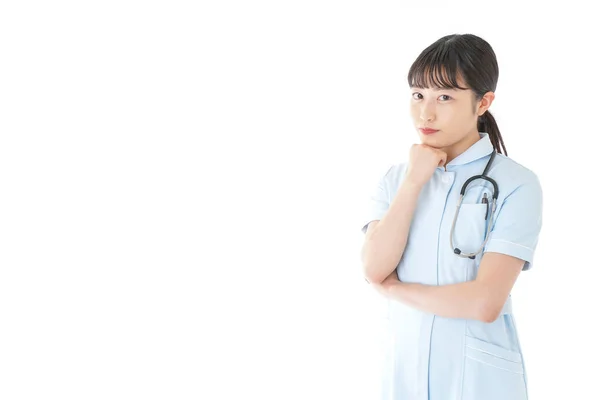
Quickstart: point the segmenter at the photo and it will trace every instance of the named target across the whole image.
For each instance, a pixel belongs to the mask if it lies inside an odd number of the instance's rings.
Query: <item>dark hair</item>
[[[474,92],[475,98],[474,104],[482,98],[484,94],[490,91],[494,92],[497,84],[499,71],[495,54],[492,48],[484,39],[472,34],[453,34],[442,37],[422,51],[411,67],[408,74],[408,82],[410,87],[426,88],[433,87],[465,90],[470,89]],[[484,114],[478,118],[477,127],[478,131],[487,132],[496,152],[507,155],[506,149],[496,121],[487,109]],[[457,80],[457,76],[461,77],[468,87],[459,87]]]

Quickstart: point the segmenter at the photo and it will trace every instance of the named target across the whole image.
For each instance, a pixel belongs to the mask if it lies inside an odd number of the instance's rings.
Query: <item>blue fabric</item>
[[[516,400],[527,399],[527,383],[525,365],[509,298],[501,315],[490,324],[475,320],[445,318],[411,308],[398,301],[388,300],[387,327],[388,348],[381,397],[386,400],[509,399]],[[427,184],[423,187],[412,222],[405,251],[397,267],[400,281],[434,285],[444,285],[464,282],[475,279],[481,259],[486,252],[502,253],[525,260],[523,270],[531,269],[542,223],[542,191],[538,178],[533,172],[501,154],[497,154],[487,174],[498,183],[499,194],[489,239],[482,253],[472,259],[457,257],[450,244],[450,230],[463,183],[472,176],[481,175],[494,149],[486,132],[480,132],[480,140],[444,167],[438,167]],[[493,188],[489,181],[477,180],[470,184],[465,194],[455,229],[454,244],[464,252],[474,252],[482,245],[487,229],[485,219],[486,205],[480,202],[485,192],[491,200]],[[383,218],[402,182],[407,163],[392,165],[380,180],[370,198],[370,203],[363,221],[362,232],[366,232],[368,223]]]

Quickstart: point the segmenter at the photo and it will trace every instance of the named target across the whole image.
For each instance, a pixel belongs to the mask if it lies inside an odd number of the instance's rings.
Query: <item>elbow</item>
[[[381,284],[385,278],[382,278],[375,275],[371,274],[366,271],[364,273],[365,280],[370,284]]]
[[[376,269],[372,267],[372,263],[368,263],[365,256],[363,251],[362,260],[362,272],[363,276],[368,283],[371,284],[381,283],[384,278],[379,277]]]
[[[368,283],[371,284],[376,283],[380,283],[384,279],[379,280],[379,278],[377,275],[376,270],[372,267],[372,263],[370,263],[366,262],[365,256],[363,254],[362,261],[362,272],[363,276]]]
[[[501,313],[502,307],[501,305],[499,306],[494,302],[487,300],[483,300],[477,303],[479,303],[476,310],[476,319],[482,322],[487,323],[491,323],[497,320]]]
[[[383,274],[382,269],[380,266],[381,262],[380,257],[376,257],[373,260],[373,252],[369,247],[370,242],[370,238],[369,234],[372,234],[372,230],[371,232],[367,232],[367,239],[361,250],[362,273],[366,281],[370,284],[380,284],[384,281],[387,276]]]
[[[363,275],[366,281],[371,284],[380,284],[386,279],[389,274],[382,274],[379,268],[378,269],[372,268],[367,265],[363,265]]]

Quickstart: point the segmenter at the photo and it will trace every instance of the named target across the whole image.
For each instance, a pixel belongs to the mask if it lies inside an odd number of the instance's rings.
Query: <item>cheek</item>
[[[448,108],[439,109],[438,115],[439,119],[444,121],[449,124],[454,125],[463,125],[469,119],[467,114],[464,109],[460,108],[452,107],[446,107]]]
[[[415,123],[419,123],[421,119],[421,111],[418,105],[411,105],[410,108],[410,114]]]

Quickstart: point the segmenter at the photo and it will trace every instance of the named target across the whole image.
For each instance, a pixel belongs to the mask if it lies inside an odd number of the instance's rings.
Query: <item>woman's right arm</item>
[[[361,257],[364,276],[369,283],[380,283],[391,274],[397,266],[403,254],[406,245],[410,227],[422,185],[406,178],[401,184],[387,212],[380,220],[372,221],[368,226],[364,243],[361,250]]]
[[[422,144],[414,144],[411,148],[406,172],[403,180],[385,215],[378,221],[372,221],[368,226],[364,243],[361,252],[361,258],[363,266],[363,274],[368,282],[379,284],[388,277],[397,266],[405,250],[410,227],[420,193],[423,187],[429,180],[437,167],[446,165],[447,154],[441,150]]]

